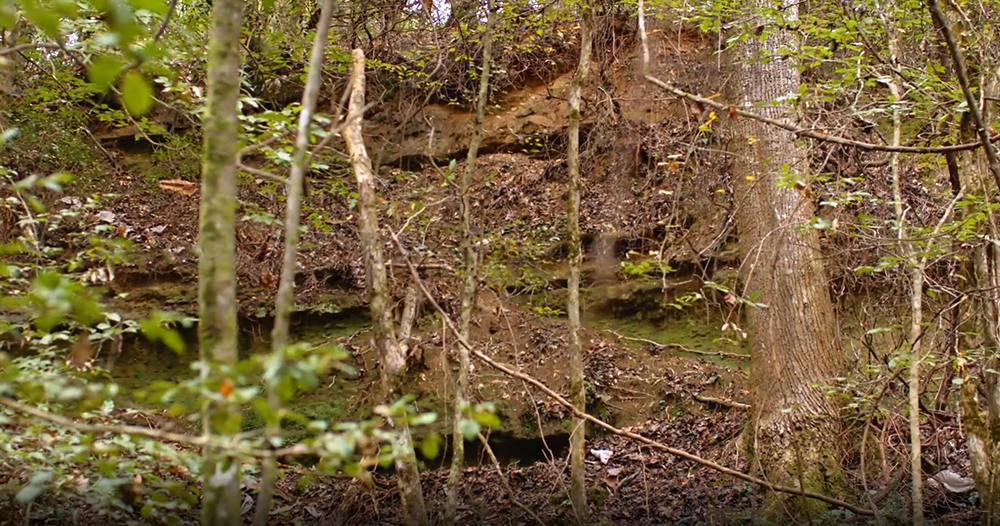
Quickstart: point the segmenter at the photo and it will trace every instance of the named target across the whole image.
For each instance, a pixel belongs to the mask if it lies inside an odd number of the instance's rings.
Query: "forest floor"
[[[588,375],[605,406],[617,408],[602,416],[638,434],[744,472],[751,471],[747,457],[736,445],[749,417],[744,407],[714,403],[707,398],[746,402],[745,376],[738,363],[708,356],[684,354],[648,343],[627,342],[604,330],[587,329],[583,338],[591,343],[587,357]],[[589,428],[587,468],[592,524],[652,525],[748,525],[763,496],[756,488],[742,481],[619,436]],[[513,442],[491,441],[500,466],[494,465],[483,449],[470,446],[473,455],[463,477],[458,523],[506,526],[538,523],[529,510],[546,525],[573,525],[567,490],[569,482],[565,435],[558,433],[570,415],[542,394],[509,383],[477,397],[497,400],[504,391],[521,405],[505,405],[505,431],[518,428],[518,420],[532,414]],[[277,494],[272,525],[402,525],[398,495],[392,474],[376,472],[373,487],[349,478],[317,476],[311,467],[287,464]],[[874,476],[867,482],[887,524],[906,524],[891,518],[906,512],[908,489],[906,465],[897,463],[907,446],[901,439],[906,422],[889,416],[876,424],[882,427],[868,453],[872,463],[882,462],[883,477]],[[142,520],[138,505],[120,507],[104,517],[71,493],[58,497],[46,495],[36,502],[27,521],[22,506],[0,504],[0,524],[124,524]],[[522,364],[560,362],[565,347],[549,340],[560,321],[537,315],[529,309],[506,303],[507,316],[519,330],[505,332],[525,348],[517,355]],[[941,417],[928,422],[925,456],[939,466],[959,466],[967,463],[956,424]],[[927,514],[938,524],[977,524],[978,518],[974,498],[930,487]],[[433,522],[440,523],[446,499],[447,458],[423,460],[422,485]],[[15,485],[26,483],[28,473],[0,460],[0,479]],[[864,494],[856,457],[844,457],[852,477],[850,494]],[[130,423],[159,427],[167,419],[155,412],[128,416]],[[182,477],[176,467],[162,465],[145,474],[196,482],[189,473]],[[477,333],[488,352],[509,364],[513,355],[490,348],[489,329]],[[500,380],[478,363],[472,385]],[[870,524],[863,519],[834,515],[819,524]],[[623,320],[616,325],[619,331],[650,337]],[[423,386],[444,380],[426,377],[427,369],[414,371]],[[127,380],[130,362],[119,362],[117,378]],[[544,379],[565,395],[566,385],[555,376]],[[360,392],[378,375],[373,373],[351,391]],[[197,511],[182,512],[186,522],[197,523]],[[548,368],[535,366],[522,369],[539,376]],[[249,524],[253,513],[248,509],[243,521]],[[434,346],[427,340],[428,355]],[[314,399],[334,396],[330,392]]]

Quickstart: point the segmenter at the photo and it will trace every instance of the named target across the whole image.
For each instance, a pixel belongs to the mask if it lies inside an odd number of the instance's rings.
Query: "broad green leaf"
[[[129,0],[129,3],[137,10],[146,10],[161,16],[165,16],[168,10],[168,4],[162,0]]]
[[[482,411],[477,411],[473,415],[477,422],[485,426],[493,428],[499,428],[501,425],[501,420],[495,413]]]
[[[21,489],[16,496],[16,500],[21,503],[26,503],[32,501],[44,492],[44,488],[39,485],[29,484]]]
[[[474,420],[470,419],[463,419],[459,422],[459,426],[466,440],[474,440],[481,430],[480,424]]]
[[[431,412],[427,412],[416,415],[410,418],[410,423],[415,426],[426,425],[433,423],[436,419],[436,413]]]
[[[142,74],[133,71],[126,74],[122,82],[121,90],[124,104],[129,113],[136,117],[144,115],[152,107],[153,101],[153,91],[148,81]]]
[[[45,33],[49,37],[54,39],[59,37],[60,33],[59,29],[60,21],[58,13],[54,10],[40,5],[33,0],[23,0],[22,5],[23,11],[26,18]]]
[[[89,80],[93,84],[99,89],[103,90],[110,86],[118,76],[126,64],[124,59],[116,55],[105,55],[97,58],[92,62],[88,68],[87,73]]]
[[[0,134],[0,147],[4,147],[3,146],[17,137],[19,133],[19,128],[10,128],[2,132],[4,133]]]
[[[440,435],[436,433],[432,433],[421,442],[421,452],[426,459],[435,459],[438,455],[440,451],[441,441]]]

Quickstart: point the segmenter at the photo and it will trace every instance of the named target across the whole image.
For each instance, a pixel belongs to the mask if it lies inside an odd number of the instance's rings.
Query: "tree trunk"
[[[383,398],[388,402],[400,395],[401,382],[406,372],[406,354],[396,337],[390,305],[386,271],[376,209],[377,204],[372,166],[363,141],[360,114],[357,119],[345,128],[344,134],[358,186],[358,216],[361,242],[367,277],[367,286],[371,316],[374,321],[375,342],[380,357]],[[416,459],[408,425],[405,419],[393,423],[399,433],[397,444],[398,451],[395,463],[397,480],[401,496],[403,516],[407,524],[413,526],[430,526],[423,499]],[[351,91],[348,116],[358,115],[365,106],[364,55],[362,50],[356,48],[352,53],[353,62]]]
[[[311,51],[307,81],[303,94],[295,147],[287,192],[284,247],[281,275],[276,300],[274,326],[272,332],[272,353],[279,357],[288,343],[291,317],[295,300],[294,290],[297,265],[296,260],[299,239],[301,204],[305,175],[309,167],[310,126],[322,83],[322,65],[334,0],[323,0],[320,19]],[[254,521],[254,526],[265,526],[268,522],[277,476],[277,459],[268,457],[263,465],[257,505]],[[272,446],[276,446],[279,438],[281,421],[280,410],[281,401],[272,386],[268,386],[268,403],[277,416],[274,420],[267,423],[267,434]]]
[[[207,111],[204,127],[204,150],[200,214],[199,253],[199,342],[201,359],[206,362],[232,364],[238,360],[237,329],[235,232],[237,181],[236,155],[239,136],[238,103],[240,80],[240,60],[239,53],[243,2],[239,0],[216,0],[213,6],[213,26],[209,45]],[[240,489],[239,464],[224,452],[206,449],[203,476],[202,523],[206,526],[227,526],[240,523]],[[208,434],[232,434],[239,431],[239,418],[227,418],[239,409],[224,403],[206,410],[203,419],[204,432]]]
[[[809,165],[793,134],[751,119],[736,120],[732,142],[736,216],[747,295],[766,306],[751,307],[746,314],[751,341],[751,371],[752,417],[748,430],[755,466],[768,481],[833,494],[842,481],[837,452],[838,429],[832,406],[821,387],[844,373],[847,363],[839,342],[834,310],[827,285],[817,231],[808,226],[815,211],[802,174],[796,173]],[[796,49],[798,42],[791,31],[779,29],[798,19],[798,4],[755,0],[745,7],[750,14],[776,10],[785,16],[783,23],[757,22],[767,28],[765,37],[748,39],[736,47],[728,64],[733,79],[730,97],[746,110],[791,123],[797,121],[794,108],[781,98],[797,95],[801,78],[794,59],[777,57],[780,49]],[[814,513],[817,502],[771,494],[764,513],[778,518],[783,508],[801,517]]]
[[[466,163],[460,184],[461,202],[461,218],[463,230],[462,249],[464,257],[464,275],[461,302],[460,335],[469,342],[469,329],[474,308],[477,289],[478,265],[472,225],[471,196],[470,189],[475,173],[478,151],[481,141],[483,123],[488,96],[492,51],[492,40],[495,17],[493,0],[488,0],[486,33],[483,37],[483,55],[475,118]],[[447,488],[447,500],[444,518],[444,526],[451,526],[455,524],[461,474],[464,464],[464,436],[461,426],[467,404],[468,383],[471,364],[468,349],[459,344],[459,370],[457,379],[454,410],[452,459]]]
[[[982,346],[988,359],[981,369],[980,378],[966,378],[960,393],[961,416],[974,480],[979,493],[983,512],[982,523],[987,526],[1000,526],[1000,379],[997,372],[1000,367],[1000,275],[1000,257],[993,243],[986,241],[974,246],[968,268],[973,279],[970,285],[972,301],[969,310],[972,326],[965,330],[980,335],[978,343]],[[962,156],[962,188],[968,198],[988,195],[989,178],[986,157],[981,151],[965,152]],[[991,209],[985,208],[985,222],[980,228],[988,239],[997,239],[1000,235],[995,214]],[[964,136],[970,138],[974,136],[967,128]],[[983,387],[981,396],[979,385]]]
[[[996,101],[1000,87],[995,84],[996,70],[986,70],[983,79],[970,80],[968,67],[961,45],[961,33],[954,30],[950,17],[936,0],[927,0],[926,4],[937,27],[942,34],[952,60],[952,66],[968,105],[962,124],[963,138],[977,137],[986,147],[962,154],[963,168],[959,182],[966,196],[972,195],[983,199],[982,209],[964,209],[963,214],[982,213],[985,220],[977,233],[984,236],[969,236],[969,240],[978,238],[969,266],[973,279],[970,283],[974,329],[978,329],[986,363],[982,364],[979,378],[967,377],[961,391],[962,420],[974,479],[983,510],[982,523],[991,526],[1000,524],[1000,372],[1000,279],[1000,255],[994,241],[1000,237],[1000,230],[991,197],[1000,185],[1000,159],[990,137],[990,101]],[[981,89],[978,100],[973,89],[978,83]],[[986,400],[980,401],[980,384]],[[957,16],[967,20],[965,12]]]
[[[578,66],[571,83],[568,104],[569,108],[567,164],[570,180],[567,213],[570,270],[568,284],[568,312],[570,335],[570,392],[572,403],[582,412],[586,412],[586,392],[584,382],[584,364],[582,344],[580,338],[580,318],[579,289],[582,258],[581,237],[579,222],[580,197],[580,146],[581,98],[582,88],[590,68],[591,42],[591,33],[593,25],[593,7],[586,1],[581,4],[582,13],[580,27],[581,48]],[[586,453],[585,420],[574,416],[570,448],[571,484],[570,495],[577,523],[581,525],[589,525],[589,512],[586,494],[586,470],[584,461]]]

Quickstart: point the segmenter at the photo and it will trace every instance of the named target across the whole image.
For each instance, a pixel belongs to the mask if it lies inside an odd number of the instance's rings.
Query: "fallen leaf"
[[[158,183],[160,188],[166,190],[181,193],[188,196],[194,195],[199,190],[199,185],[193,182],[177,179],[170,180],[162,180]]]

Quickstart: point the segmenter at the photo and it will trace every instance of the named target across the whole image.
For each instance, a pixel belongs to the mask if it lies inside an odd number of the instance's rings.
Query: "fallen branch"
[[[510,501],[530,516],[541,526],[546,526],[545,522],[535,513],[529,508],[518,500],[515,493],[510,485],[508,480],[503,472],[500,464],[486,438],[479,432],[477,436],[491,460],[495,468],[502,483],[507,491]],[[456,438],[461,439],[462,437]]]
[[[750,405],[744,403],[717,398],[705,396],[697,394],[692,397],[697,401],[706,404],[716,405],[724,407],[743,409],[750,409]]]
[[[471,355],[498,371],[531,384],[552,399],[572,412],[575,416],[616,435],[631,439],[708,468],[769,489],[773,491],[792,494],[810,498],[851,511],[859,515],[872,516],[872,511],[829,496],[811,491],[775,484],[754,476],[726,467],[683,450],[677,449],[630,431],[623,430],[577,409],[574,405],[540,381],[528,375],[495,361],[490,357],[475,349],[463,338],[451,319],[430,293],[421,279],[416,269],[410,261],[408,253],[398,238],[393,234],[393,240],[408,266],[413,280],[428,301],[440,315],[443,323],[461,345],[467,349]]]
[[[607,329],[604,331],[615,335],[620,340],[639,342],[649,344],[661,349],[668,348],[674,348],[686,353],[701,355],[722,357],[745,360],[750,358],[749,355],[719,351],[702,351],[693,349],[680,344],[672,343],[660,343],[653,340],[642,338],[624,336],[613,330]]]

